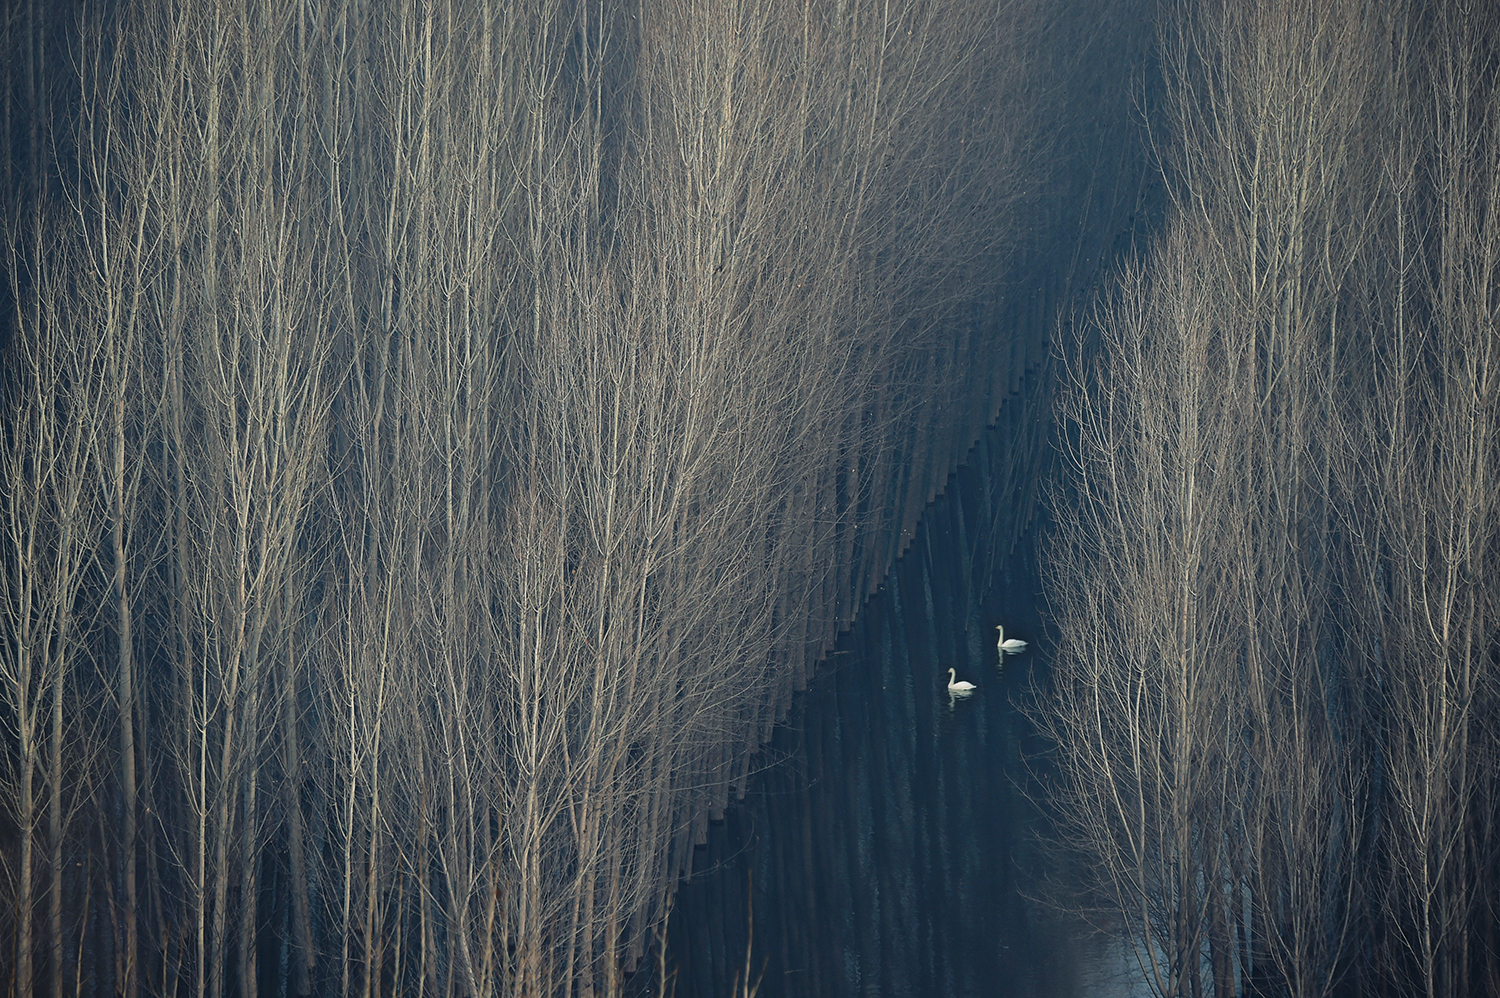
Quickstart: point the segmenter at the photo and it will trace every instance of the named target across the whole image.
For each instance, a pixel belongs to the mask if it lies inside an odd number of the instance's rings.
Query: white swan
[[[977,688],[975,684],[965,681],[956,681],[956,670],[953,668],[949,668],[950,680],[947,687],[950,692],[967,692]]]
[[[1028,643],[1022,640],[1012,638],[1007,640],[1004,636],[1004,632],[1003,625],[996,625],[999,632],[999,638],[997,646],[1002,654],[1017,654],[1023,652],[1027,649]]]

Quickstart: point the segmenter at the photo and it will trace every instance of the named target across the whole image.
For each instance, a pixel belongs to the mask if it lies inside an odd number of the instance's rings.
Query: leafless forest
[[[482,0],[27,0],[4,6],[3,352],[0,551],[0,683],[4,986],[7,995],[508,995],[614,994],[639,957],[710,814],[723,808],[794,691],[900,550],[916,516],[1019,376],[1014,345],[992,334],[999,268],[1027,191],[1042,175],[1046,13],[1028,0],[664,0],[647,4]]]
[[[1152,129],[1172,197],[1165,229],[1095,311],[1070,373],[1063,413],[1070,473],[1055,502],[1060,526],[1049,549],[1050,590],[1062,640],[1049,697],[1038,715],[1055,740],[1065,838],[1097,874],[1099,915],[1126,930],[1157,995],[1500,995],[1500,404],[1500,21],[1482,3],[1214,0],[1167,4],[1161,32],[1167,87]]]

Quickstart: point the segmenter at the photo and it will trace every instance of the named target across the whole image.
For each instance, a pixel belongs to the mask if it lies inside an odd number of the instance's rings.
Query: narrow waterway
[[[744,795],[693,851],[690,877],[680,886],[666,938],[631,981],[634,993],[716,998],[744,995],[746,975],[759,998],[1136,996],[1143,993],[1140,972],[1118,939],[1095,933],[1055,900],[1068,898],[1078,876],[1045,847],[1046,765],[1024,710],[1044,685],[1049,653],[1038,570],[1041,490],[1050,468],[1051,393],[1059,374],[1050,362],[1032,370],[941,495],[924,513],[909,548],[779,727]],[[1118,86],[1121,79],[1151,80],[1146,34],[1133,26],[1094,37],[1099,50],[1066,70],[1098,79],[1096,105],[1058,125],[1049,197],[1036,203],[1007,287],[1012,300],[999,314],[1064,338],[1121,257],[1149,241],[1165,202],[1129,101],[1150,96]],[[1001,664],[996,653],[996,623],[1031,647]],[[964,699],[949,697],[948,668],[978,688]]]
[[[1045,457],[1040,398],[1016,399],[945,493],[924,515],[917,538],[775,736],[763,769],[694,854],[692,876],[681,888],[669,927],[665,966],[679,998],[729,998],[747,971],[761,998],[804,996],[1060,996],[1130,993],[1129,979],[1117,945],[1087,931],[1079,919],[1037,898],[1066,891],[1070,875],[1042,845],[1045,764],[1019,705],[1035,694],[1032,679],[1047,666],[1048,644],[1042,627],[1034,518]],[[1028,652],[998,662],[995,624],[1004,622],[1008,635],[1030,640]],[[978,688],[967,698],[949,697],[949,667]]]

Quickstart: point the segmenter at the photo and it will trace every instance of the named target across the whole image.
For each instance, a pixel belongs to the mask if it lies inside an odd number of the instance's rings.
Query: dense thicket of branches
[[[1063,779],[1065,831],[1097,870],[1102,907],[1124,921],[1154,992],[1163,995],[1483,994],[1500,992],[1500,810],[1500,578],[1500,115],[1500,22],[1475,4],[1210,0],[1177,4],[1164,30],[1169,128],[1160,131],[1174,204],[1164,234],[1095,314],[1096,363],[1077,363],[1067,403],[1073,476],[1059,500],[1050,583],[1062,634],[1049,723]]]
[[[3,14],[5,329],[0,598],[5,987],[14,995],[108,994],[545,994],[613,992],[664,908],[706,811],[723,805],[776,716],[894,555],[901,531],[1007,388],[1010,345],[973,331],[973,316],[992,291],[1014,206],[1035,172],[1037,12],[1019,2],[675,0],[646,4],[479,0],[125,0],[63,8],[32,0]]]

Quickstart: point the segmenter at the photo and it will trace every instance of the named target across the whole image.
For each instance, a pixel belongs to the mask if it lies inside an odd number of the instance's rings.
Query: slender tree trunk
[[[124,891],[122,961],[124,977],[120,983],[125,998],[135,998],[137,986],[138,937],[137,932],[137,800],[134,708],[135,704],[132,613],[128,586],[125,493],[125,402],[126,384],[121,370],[128,360],[112,351],[113,412],[112,525],[113,584],[117,645],[117,719],[120,759],[118,763],[123,821],[120,845]]]
[[[284,758],[283,806],[286,815],[293,915],[293,938],[296,949],[294,960],[294,987],[297,995],[304,996],[311,994],[316,955],[312,936],[302,798],[303,766],[298,723],[299,703],[297,671],[297,650],[295,639],[286,653],[283,686],[281,693],[282,743]]]
[[[63,853],[64,825],[62,779],[64,702],[67,695],[66,671],[60,664],[51,711],[51,729],[48,750],[48,764],[50,791],[48,818],[48,833],[50,848],[49,920],[49,965],[50,991],[52,998],[63,998],[63,956],[64,936],[62,911],[64,886]],[[66,635],[58,641],[60,649],[66,649]]]

